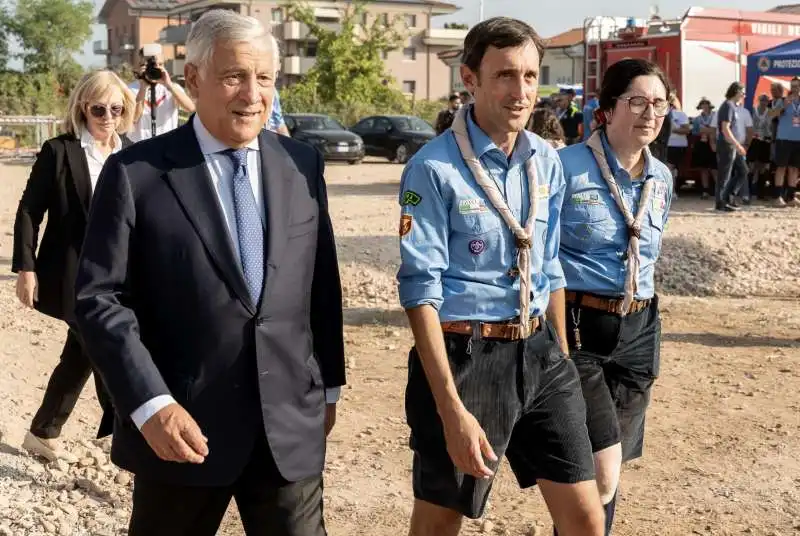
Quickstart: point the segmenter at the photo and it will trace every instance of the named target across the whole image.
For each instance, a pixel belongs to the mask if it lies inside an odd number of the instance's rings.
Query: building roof
[[[201,0],[106,0],[97,16],[99,22],[104,23],[112,6],[118,1],[125,1],[131,9],[137,10],[158,11],[164,12],[165,16],[171,10],[178,6],[186,4],[198,3]],[[448,3],[435,0],[377,0],[377,3],[390,4],[416,4],[425,5],[449,13],[454,13],[459,10],[458,6]],[[334,0],[334,2],[350,3],[349,0]],[[243,3],[251,0],[235,0],[235,2]]]
[[[454,4],[443,2],[436,0],[373,0],[377,4],[408,4],[428,7],[433,10],[433,15],[446,14],[456,13],[460,8]],[[252,3],[252,0],[173,0],[174,2],[172,9],[174,15],[184,12],[186,9],[193,10],[196,6],[205,8],[218,2],[248,4]],[[342,4],[342,8],[346,4],[350,4],[352,0],[332,0],[334,4]],[[315,0],[310,0],[312,8]],[[105,0],[112,3],[115,0]],[[327,8],[330,2],[325,2]]]
[[[544,40],[546,48],[567,48],[584,42],[584,29],[581,27],[576,27]]]
[[[795,14],[800,15],[800,4],[785,4],[783,5],[779,5],[767,11],[770,12],[790,14]]]

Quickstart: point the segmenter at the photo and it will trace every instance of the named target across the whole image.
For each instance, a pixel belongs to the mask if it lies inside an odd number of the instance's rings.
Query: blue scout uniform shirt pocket
[[[617,207],[609,207],[609,197],[605,183],[601,184],[588,180],[588,172],[585,178],[577,176],[576,185],[567,192],[564,206],[562,210],[562,241],[564,245],[586,252],[614,245],[617,224],[615,214],[611,211]]]
[[[492,262],[504,254],[504,244],[502,232],[502,227],[505,223],[497,212],[490,206],[488,201],[481,198],[462,198],[456,198],[450,213],[450,226],[449,247],[451,264],[461,268],[487,270]]]

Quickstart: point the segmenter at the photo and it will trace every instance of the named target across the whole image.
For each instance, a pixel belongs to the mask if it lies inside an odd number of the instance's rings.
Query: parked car
[[[291,135],[295,139],[309,143],[317,147],[321,152],[325,160],[336,161],[346,161],[352,165],[360,162],[363,158],[365,153],[363,140],[356,134],[350,131],[330,116],[319,114],[284,114],[284,121]]]
[[[349,129],[360,136],[364,142],[366,155],[371,156],[385,157],[398,163],[404,163],[426,143],[435,137],[436,133],[433,127],[421,118],[413,116],[368,116]]]

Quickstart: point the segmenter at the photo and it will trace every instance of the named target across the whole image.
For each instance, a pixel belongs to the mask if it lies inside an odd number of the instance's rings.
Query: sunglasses
[[[125,108],[121,105],[113,105],[109,106],[97,104],[89,107],[89,111],[92,116],[96,118],[101,118],[105,117],[107,111],[109,111],[112,117],[117,117],[121,116],[124,112]]]

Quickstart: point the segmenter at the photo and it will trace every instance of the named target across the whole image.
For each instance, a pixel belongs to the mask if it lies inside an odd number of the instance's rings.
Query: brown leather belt
[[[521,330],[519,324],[515,322],[480,322],[481,338],[487,338],[513,340],[521,340]],[[473,323],[470,321],[441,322],[442,330],[447,333],[453,333],[467,335],[472,335],[473,331]],[[536,332],[542,324],[539,317],[530,319],[530,333]]]
[[[571,291],[567,291],[565,295],[567,303],[620,315],[623,302],[622,298],[617,299],[601,297],[590,294],[581,294],[579,300],[577,292]],[[648,308],[652,301],[650,298],[646,300],[634,300],[630,308],[629,313],[636,313],[644,310]]]

